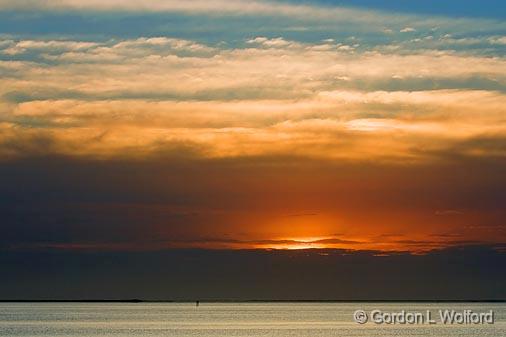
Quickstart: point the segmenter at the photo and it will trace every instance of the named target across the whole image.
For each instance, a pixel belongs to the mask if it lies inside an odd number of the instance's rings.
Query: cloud
[[[3,151],[18,156],[33,154],[32,139],[46,138],[52,140],[53,147],[41,146],[38,151],[54,153],[88,156],[152,156],[171,144],[187,144],[207,151],[199,153],[203,156],[220,157],[282,153],[297,153],[303,156],[337,158],[362,161],[368,158],[386,159],[393,158],[424,161],[438,159],[440,151],[451,150],[456,154],[479,154],[483,156],[500,154],[501,135],[504,131],[504,126],[490,125],[487,117],[478,122],[472,113],[467,121],[441,119],[436,115],[430,120],[424,120],[428,116],[422,116],[418,120],[401,116],[397,119],[389,118],[359,118],[364,105],[358,104],[354,113],[344,106],[330,105],[327,113],[322,112],[322,118],[310,117],[314,108],[327,105],[317,100],[304,102],[262,101],[187,103],[173,102],[119,101],[114,102],[46,101],[20,104],[13,117],[17,124],[7,124],[2,131]],[[467,139],[494,132],[499,136],[490,137],[498,142],[496,147],[493,142],[472,142],[465,146]],[[395,135],[396,139],[385,138],[378,142],[377,135]],[[333,117],[337,109],[342,109],[341,117]],[[248,118],[241,117],[244,111],[248,111]],[[287,112],[293,120],[284,120]],[[423,145],[425,151],[414,150]],[[29,123],[33,123],[34,127],[27,128]],[[45,123],[45,128],[40,128],[41,123]],[[272,119],[280,120],[273,124]]]
[[[273,1],[225,1],[221,0],[217,1],[191,0],[182,2],[173,0],[153,0],[142,2],[131,0],[113,0],[105,2],[96,0],[85,1],[79,0],[49,0],[45,1],[29,0],[22,0],[14,2],[5,0],[0,0],[0,9],[9,10],[63,10],[92,11],[116,11],[155,12],[165,11],[169,12],[192,13],[218,15],[260,15],[283,16],[294,16],[311,20],[326,19],[356,20],[365,21],[373,19],[377,20],[376,15],[370,12],[337,7],[331,8],[316,6],[290,4]]]
[[[51,88],[47,91],[57,91],[59,86],[68,90],[80,91],[84,95],[105,93],[110,96],[128,92],[139,96],[157,93],[182,94],[209,92],[227,89],[235,91],[247,90],[267,94],[271,92],[288,95],[306,95],[315,90],[326,91],[340,81],[348,82],[347,86],[358,86],[365,80],[364,86],[375,81],[394,82],[400,79],[408,83],[417,79],[427,79],[438,81],[445,78],[463,81],[474,76],[489,78],[500,86],[505,83],[504,60],[499,58],[460,55],[448,52],[426,52],[406,54],[371,51],[349,53],[356,48],[338,43],[315,44],[295,42],[281,38],[256,38],[249,41],[249,48],[222,49],[188,40],[159,37],[100,43],[85,43],[77,41],[24,41],[10,42],[0,52],[11,58],[16,54],[28,52],[32,62],[18,60],[0,61],[0,66],[14,72],[17,76],[29,77],[30,81],[20,81],[20,86],[33,86],[24,90],[32,92],[41,92],[40,88],[33,87],[44,78],[49,80],[43,85]],[[10,81],[10,89],[23,88]],[[99,72],[103,80],[96,78]],[[50,74],[48,79],[43,74]]]
[[[14,2],[6,0],[0,0],[0,9],[16,10],[84,10],[107,11],[163,11],[193,13],[230,14],[243,15],[247,14],[266,15],[283,15],[319,19],[323,18],[346,19],[355,14],[362,13],[360,17],[354,19],[366,21],[376,16],[369,11],[352,9],[340,7],[328,7],[294,4],[272,1],[247,1],[243,0],[229,1],[220,0],[211,2],[202,0],[191,0],[182,2],[173,0],[149,0],[142,3],[134,0],[111,0],[106,2],[95,0],[48,0],[44,1],[32,0],[21,0]],[[395,18],[394,15],[383,14],[382,16]]]
[[[33,51],[60,54],[65,52],[78,51],[82,51],[93,48],[99,46],[99,44],[93,42],[71,41],[63,41],[51,40],[47,41],[35,40],[23,40],[15,43],[13,41],[9,41],[8,48],[3,49],[2,53],[11,56],[24,53],[28,51]]]
[[[256,45],[261,46],[267,48],[292,49],[301,49],[305,47],[304,44],[293,41],[286,40],[281,37],[271,38],[261,37],[257,37],[247,41],[248,44]],[[321,45],[317,45],[311,48],[333,47],[331,46],[333,45],[323,44]]]
[[[2,216],[0,246],[23,249],[48,247],[70,250],[149,250],[189,247],[238,249],[251,248],[342,248],[358,250],[406,251],[421,251],[463,244],[470,241],[492,244],[506,241],[506,229],[502,220],[505,215],[503,204],[506,182],[503,172],[506,166],[505,158],[478,158],[470,156],[457,156],[452,160],[407,165],[405,160],[399,163],[383,163],[377,160],[356,162],[327,158],[310,160],[294,151],[290,155],[250,156],[219,158],[208,158],[188,144],[159,144],[158,152],[150,156],[79,156],[80,146],[90,146],[82,142],[62,156],[47,155],[47,149],[62,144],[49,139],[31,137],[31,149],[25,139],[19,136],[12,139],[10,146],[17,146],[27,152],[26,157],[7,160],[4,155],[0,168],[0,209]],[[435,213],[435,209],[458,210],[466,216],[442,216]],[[287,214],[301,214],[308,209],[319,209],[313,216],[287,216]],[[439,233],[460,233],[459,237],[435,237]],[[135,146],[129,146],[124,151],[135,152]],[[383,233],[397,233],[389,237]]]
[[[54,240],[43,242],[14,244],[7,247],[7,250],[38,250],[87,251],[95,252],[100,251],[118,252],[131,251],[157,251],[171,249],[226,249],[241,250],[264,249],[288,250],[315,249],[333,250],[340,249],[345,250],[349,253],[359,253],[363,251],[372,251],[383,254],[413,253],[418,254],[426,254],[431,251],[443,250],[452,247],[489,245],[494,247],[493,243],[474,240],[449,240],[461,236],[451,235],[432,235],[440,240],[376,240],[372,242],[368,240],[361,241],[336,238],[314,239],[275,239],[243,240],[226,237],[207,237],[188,239],[165,239],[141,241],[115,241],[99,240],[95,242],[58,242]]]
[[[503,299],[506,294],[502,285],[506,282],[506,276],[503,268],[496,268],[505,264],[505,254],[499,253],[490,246],[454,248],[423,255],[395,254],[387,255],[373,251],[353,253],[345,250],[303,251],[244,251],[176,250],[138,253],[126,252],[100,252],[94,253],[41,250],[33,252],[20,251],[3,254],[3,270],[10,276],[3,281],[0,296],[5,299],[23,299],[130,298],[193,301],[197,298],[219,301],[225,299],[242,301],[254,299],[261,300],[366,300],[377,299],[404,300],[465,299],[480,300]],[[450,269],[448,261],[453,261]]]
[[[503,45],[506,44],[506,36],[498,36],[496,37],[492,37],[488,38],[488,41],[493,44],[499,44]]]
[[[445,216],[460,215],[465,214],[461,211],[457,210],[439,210],[435,212],[436,215]]]
[[[250,1],[242,0],[228,1],[222,0],[216,1],[194,0],[183,1],[169,0],[152,0],[140,2],[133,0],[112,0],[107,2],[96,0],[48,0],[44,1],[32,0],[20,0],[16,1],[0,0],[0,10],[15,11],[39,11],[73,12],[77,11],[85,14],[105,12],[119,13],[124,12],[145,15],[156,13],[172,13],[218,17],[237,16],[277,17],[294,22],[285,28],[291,30],[308,29],[303,25],[293,23],[300,22],[311,22],[319,25],[323,23],[348,27],[352,24],[356,31],[382,31],[386,30],[399,31],[431,31],[435,28],[474,32],[486,30],[497,31],[504,28],[504,24],[496,20],[455,18],[447,17],[432,17],[425,15],[391,14],[384,11],[367,10],[338,6],[323,6],[274,1]],[[389,27],[384,26],[387,21]]]
[[[152,155],[162,148],[182,144],[201,149],[206,148],[202,155],[214,157],[295,153],[306,156],[359,160],[372,157],[381,160],[427,160],[427,154],[438,153],[472,138],[488,135],[495,139],[505,132],[502,117],[505,95],[498,91],[459,89],[425,90],[370,90],[375,85],[390,86],[399,76],[416,84],[420,78],[437,82],[443,78],[459,83],[477,75],[501,83],[506,77],[504,59],[436,52],[425,52],[408,54],[382,53],[375,51],[343,52],[341,42],[303,43],[281,38],[256,37],[245,42],[245,47],[225,48],[189,40],[164,37],[150,37],[100,42],[85,42],[69,40],[6,40],[0,53],[13,60],[0,62],[4,75],[0,81],[3,85],[1,112],[6,126],[2,131],[2,152],[8,157],[43,151],[44,147],[34,149],[32,139],[51,139],[53,145],[47,148],[47,153],[76,154],[85,156]],[[387,133],[403,140],[375,142],[375,136]],[[483,155],[487,155],[486,146],[480,146]],[[19,137],[18,146],[12,145]]]
[[[401,33],[414,32],[417,30],[412,27],[406,27],[400,30]]]

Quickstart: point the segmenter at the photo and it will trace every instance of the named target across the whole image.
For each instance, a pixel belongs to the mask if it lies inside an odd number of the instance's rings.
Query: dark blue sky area
[[[282,1],[293,3],[318,4],[340,6],[357,7],[409,13],[440,15],[456,17],[483,17],[501,19],[506,19],[506,0],[483,0],[479,1],[473,0],[284,0]]]

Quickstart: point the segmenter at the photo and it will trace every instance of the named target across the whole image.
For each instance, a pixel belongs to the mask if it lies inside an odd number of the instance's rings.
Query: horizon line
[[[0,303],[193,303],[197,302],[201,303],[305,303],[381,303],[381,302],[388,303],[505,303],[506,299],[392,299],[306,299],[247,299],[241,300],[237,299],[192,299],[174,300],[160,299],[162,300],[144,299],[49,299],[45,300],[39,299],[0,299]]]

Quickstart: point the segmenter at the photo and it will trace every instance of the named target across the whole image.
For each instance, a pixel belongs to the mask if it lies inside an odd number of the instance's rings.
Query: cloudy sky
[[[228,249],[332,248],[371,254],[429,254],[459,247],[481,246],[497,253],[506,249],[506,8],[502,1],[426,1],[318,0],[255,1],[155,0],[0,0],[0,249],[17,261],[17,254],[42,250],[65,254],[126,252],[130,254],[183,249]]]

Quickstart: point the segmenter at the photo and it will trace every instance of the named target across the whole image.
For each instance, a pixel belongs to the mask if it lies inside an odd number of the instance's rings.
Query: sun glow
[[[255,248],[270,249],[281,249],[292,250],[313,249],[332,248],[331,245],[321,242],[323,240],[330,239],[333,237],[308,237],[304,238],[281,238],[274,241],[279,241],[277,242],[257,245]]]

